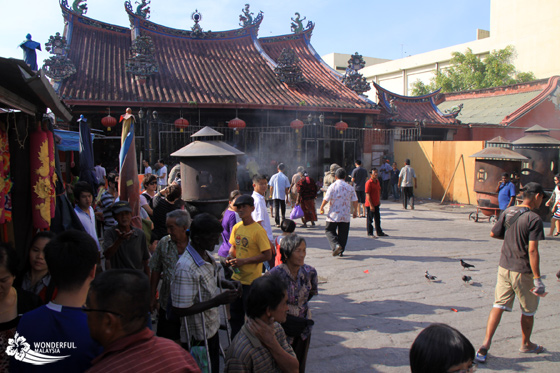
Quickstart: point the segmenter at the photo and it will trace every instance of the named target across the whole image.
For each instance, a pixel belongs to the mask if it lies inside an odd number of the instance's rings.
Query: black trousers
[[[413,187],[402,187],[403,195],[403,206],[406,210],[409,199],[410,199],[410,205],[413,210],[414,206],[414,200]]]
[[[350,224],[349,222],[326,222],[325,233],[330,245],[332,250],[334,251],[337,244],[342,247],[344,252],[348,239],[349,230]]]
[[[246,302],[249,292],[251,288],[251,285],[242,285],[243,294],[241,298],[237,298],[234,302],[230,304],[230,323],[232,331],[232,336],[231,334],[232,341],[235,336],[240,330],[244,323],[245,319],[245,310]]]
[[[373,235],[373,227],[372,223],[374,222],[375,224],[375,228],[377,235],[381,235],[382,231],[380,224],[380,206],[378,205],[379,206],[370,207],[366,207],[367,216],[366,217],[366,225],[368,237]]]
[[[387,200],[389,195],[390,187],[390,179],[386,179],[388,180],[382,180],[381,187],[382,185],[382,198],[383,200]]]
[[[160,308],[158,319],[156,335],[159,337],[162,337],[173,340],[180,340],[180,335],[181,323],[179,319],[173,320],[168,320],[166,316],[166,310]]]
[[[285,220],[286,206],[285,200],[279,199],[274,199],[274,209],[275,219],[276,225],[280,225],[281,221]],[[280,217],[279,210],[281,209],[281,220]]]

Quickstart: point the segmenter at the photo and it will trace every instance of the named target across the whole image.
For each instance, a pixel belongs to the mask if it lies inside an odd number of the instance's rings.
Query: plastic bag
[[[304,213],[300,205],[298,203],[292,210],[289,218],[293,220],[301,218],[304,216]]]

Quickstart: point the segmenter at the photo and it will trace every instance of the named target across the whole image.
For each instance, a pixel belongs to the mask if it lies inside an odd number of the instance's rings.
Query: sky
[[[252,12],[264,11],[264,18],[259,31],[260,37],[289,34],[291,19],[296,11],[306,18],[304,25],[310,20],[316,23],[311,43],[321,56],[334,52],[351,54],[358,52],[364,56],[391,59],[396,59],[476,40],[476,28],[490,30],[490,0],[356,0],[348,2],[337,0],[261,0],[250,2]],[[43,51],[38,54],[39,66],[49,55],[44,46],[50,35],[63,32],[64,24],[58,0],[0,0],[3,17],[0,27],[0,57],[22,59],[23,54],[18,45],[25,40],[25,35],[30,32],[34,40],[40,42]],[[197,9],[202,15],[201,25],[204,30],[218,31],[239,28],[239,16],[247,0],[152,0],[150,5],[152,22],[179,29],[189,29],[194,25],[190,15]],[[86,16],[103,22],[128,27],[129,23],[124,7],[124,0],[87,0],[88,11]],[[134,9],[136,0],[131,0]],[[70,6],[74,0],[68,0]]]

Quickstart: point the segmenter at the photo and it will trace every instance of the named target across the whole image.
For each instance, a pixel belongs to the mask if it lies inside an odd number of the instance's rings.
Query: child
[[[290,219],[284,219],[281,224],[282,235],[276,237],[274,243],[275,247],[275,251],[274,266],[277,266],[281,264],[280,245],[283,237],[289,235],[295,231],[296,225],[294,221]]]

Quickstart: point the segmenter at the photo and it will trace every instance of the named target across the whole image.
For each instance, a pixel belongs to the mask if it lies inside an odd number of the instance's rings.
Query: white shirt
[[[286,175],[281,172],[277,172],[279,173],[273,175],[269,181],[268,185],[273,187],[272,199],[276,199],[285,200],[286,196],[285,190],[291,186],[290,182]]]
[[[94,167],[95,173],[97,179],[100,184],[104,182],[104,179],[106,175],[106,171],[105,168],[99,165],[98,165]]]
[[[165,186],[167,185],[167,168],[166,166],[162,166],[158,171],[158,176],[166,175],[162,178],[158,178],[157,182],[159,186],[160,185]]]
[[[85,212],[76,205],[74,211],[75,211],[83,226],[85,230],[95,241],[100,252],[101,248],[98,239],[96,229],[96,221],[94,211],[90,205],[89,210],[89,214]]]
[[[401,183],[401,187],[412,187],[414,186],[413,182],[416,177],[414,169],[409,165],[406,165],[406,166],[402,168],[400,172],[399,177],[402,178]]]
[[[260,223],[267,233],[268,238],[271,243],[274,239],[272,232],[270,221],[267,210],[266,205],[266,201],[262,195],[254,191],[252,195],[255,203],[255,208],[252,213],[252,217],[255,222]]]
[[[145,176],[147,174],[152,174],[152,168],[150,166],[146,166],[148,167],[145,167],[145,174],[144,172]]]

